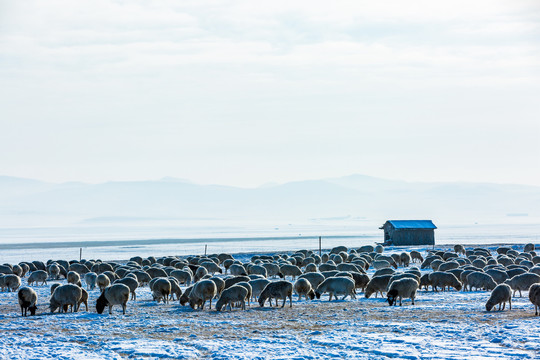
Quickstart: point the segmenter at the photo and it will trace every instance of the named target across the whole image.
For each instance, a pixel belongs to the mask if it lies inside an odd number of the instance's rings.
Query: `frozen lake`
[[[289,224],[272,226],[256,224],[249,226],[227,226],[222,224],[199,226],[162,226],[158,225],[138,226],[82,226],[19,228],[0,228],[0,262],[16,263],[22,261],[56,259],[78,259],[81,247],[83,259],[122,260],[136,255],[145,256],[184,255],[203,254],[206,246],[208,254],[225,252],[232,253],[286,251],[302,249],[318,249],[318,237],[322,236],[322,248],[327,249],[340,245],[355,247],[382,241],[382,231],[378,229],[379,224],[372,223],[366,224],[315,224],[301,225]],[[440,226],[436,231],[436,245],[451,244],[519,244],[540,242],[540,224],[477,224]]]

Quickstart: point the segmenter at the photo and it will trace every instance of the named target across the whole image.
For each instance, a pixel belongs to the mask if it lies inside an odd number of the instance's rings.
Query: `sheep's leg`
[[[400,302],[400,306],[402,306],[402,297],[400,294],[399,298]]]
[[[332,297],[333,293],[331,291],[329,294],[329,301],[333,300],[332,299]]]
[[[122,302],[123,315],[127,314],[126,313],[126,310],[127,304],[125,301],[123,304]]]
[[[246,307],[245,300],[242,300],[241,302],[241,306],[242,310],[246,310]]]
[[[520,297],[522,297],[522,294],[521,289],[519,289]]]
[[[290,303],[290,307],[292,307],[292,294],[290,294],[289,297]],[[307,299],[307,294],[306,296],[306,301]]]
[[[349,294],[345,294],[341,300],[345,300],[345,299],[348,295]],[[336,298],[337,298],[337,297],[336,296]]]
[[[283,299],[283,303],[281,307],[282,308],[285,306],[287,298],[287,297],[286,295]],[[277,299],[276,302],[277,304]]]
[[[114,306],[110,305],[109,306],[109,314],[112,315],[112,307]]]
[[[512,307],[511,302],[511,298],[510,296],[509,303],[509,309],[510,311],[512,309],[511,305]]]

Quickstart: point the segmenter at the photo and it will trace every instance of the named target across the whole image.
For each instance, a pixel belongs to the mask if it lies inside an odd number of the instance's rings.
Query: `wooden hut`
[[[388,220],[380,229],[384,229],[384,245],[391,245],[400,246],[407,245],[434,245],[435,242],[434,237],[434,230],[437,228],[431,220]]]

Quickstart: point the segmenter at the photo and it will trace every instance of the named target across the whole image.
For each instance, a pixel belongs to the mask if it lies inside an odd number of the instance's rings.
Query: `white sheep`
[[[280,267],[280,272],[284,277],[289,276],[291,276],[293,280],[298,276],[302,275],[302,271],[301,270],[298,266],[289,264],[285,264]]]
[[[466,283],[468,286],[470,291],[472,291],[473,287],[477,289],[489,290],[493,290],[497,285],[497,284],[490,275],[486,274],[485,272],[474,271],[467,275],[466,279]]]
[[[67,282],[73,284],[80,286],[82,286],[80,276],[77,272],[73,271],[69,271],[67,274]]]
[[[249,283],[251,285],[252,289],[252,299],[257,300],[261,293],[264,289],[270,282],[270,280],[263,278],[265,279],[258,279],[250,280]]]
[[[260,306],[263,307],[267,299],[275,299],[276,303],[276,306],[278,306],[278,299],[283,299],[282,309],[285,305],[288,296],[290,303],[290,307],[292,307],[292,301],[293,285],[290,281],[281,280],[274,282],[268,284],[261,293],[258,301]]]
[[[506,303],[507,301],[509,304],[509,309],[511,310],[512,291],[509,285],[505,284],[498,284],[491,293],[490,297],[487,302],[485,306],[486,307],[486,311],[490,311],[495,305],[499,305],[498,310],[501,310],[501,304],[504,311]]]
[[[28,309],[30,311],[30,315],[35,315],[37,308],[36,304],[38,299],[37,294],[32,288],[24,286],[20,288],[18,292],[18,300],[21,310],[21,316],[27,316]]]
[[[96,279],[96,283],[101,292],[103,292],[110,284],[110,280],[108,276],[104,274],[99,274]]]
[[[240,303],[242,310],[245,310],[245,301],[247,297],[249,297],[247,288],[243,286],[237,285],[233,285],[223,291],[220,297],[217,302],[215,307],[217,311],[221,311],[223,307],[228,305],[230,310],[232,311],[231,303]]]
[[[413,278],[403,278],[391,282],[387,294],[387,300],[390,306],[397,305],[397,298],[399,298],[399,305],[402,306],[402,298],[410,298],[412,302],[412,305],[414,305],[414,301],[419,284],[417,280]]]
[[[176,278],[180,284],[185,284],[189,286],[193,280],[193,277],[191,271],[188,271],[184,269],[179,269],[171,271],[170,276],[172,276]]]
[[[229,270],[231,274],[236,276],[240,275],[247,276],[247,272],[243,265],[237,264],[232,264],[229,268]]]
[[[393,275],[388,274],[386,275],[382,275],[374,276],[367,284],[365,290],[365,297],[368,298],[374,293],[376,298],[378,293],[381,293],[381,297],[383,296],[383,292],[385,292],[388,286],[390,280]]]
[[[114,283],[121,283],[129,287],[131,295],[131,300],[136,300],[136,291],[135,291],[138,287],[138,282],[136,278],[135,279],[131,277],[125,277],[121,279],[119,279],[114,281]]]
[[[79,286],[72,284],[65,284],[57,287],[54,291],[50,299],[50,304],[49,306],[52,313],[58,308],[60,313],[67,312],[68,306],[72,306],[72,311],[77,312],[79,307],[78,306],[80,300],[82,296],[82,290]]]
[[[504,283],[509,285],[513,290],[513,296],[515,297],[516,290],[520,292],[520,298],[522,295],[521,291],[528,291],[532,284],[540,283],[540,276],[536,274],[532,273],[522,273],[524,274],[514,276],[510,279],[505,281]]]
[[[20,277],[14,274],[8,274],[3,277],[4,282],[4,286],[3,287],[7,288],[8,292],[17,290],[21,285],[21,281]]]
[[[461,290],[462,286],[461,282],[457,278],[454,274],[450,273],[436,271],[429,274],[429,280],[431,284],[433,291],[438,292],[437,287],[441,287],[444,292],[446,287],[450,288],[450,286],[454,287],[457,291]]]
[[[98,275],[94,272],[87,272],[84,277],[87,288],[88,289],[93,291],[96,285],[97,277]]]
[[[308,280],[310,282],[313,289],[316,289],[326,278],[325,276],[318,272],[312,272],[308,273],[305,273],[298,277],[300,278],[304,278]]]
[[[331,277],[326,279],[318,287],[315,292],[317,299],[320,299],[322,293],[329,292],[329,301],[331,301],[334,295],[337,301],[337,295],[344,295],[342,299],[343,301],[349,295],[352,299],[356,299],[355,283],[351,278],[345,277]]]
[[[171,292],[171,282],[166,278],[154,278],[149,284],[152,292],[153,300],[159,303],[161,299],[166,305],[168,302],[169,296]]]
[[[116,283],[104,289],[96,303],[96,309],[98,314],[102,314],[105,307],[108,306],[109,308],[109,314],[112,314],[113,305],[121,305],[123,314],[124,316],[126,313],[126,309],[130,294],[130,289],[127,285],[120,283]]]
[[[208,300],[210,304],[209,306],[210,310],[211,308],[212,299],[216,296],[217,292],[217,288],[215,284],[212,280],[202,280],[194,285],[189,294],[189,302],[192,309],[198,308],[203,309],[206,302]]]
[[[294,284],[294,290],[297,295],[298,295],[298,300],[300,301],[302,296],[304,296],[307,301],[308,297],[308,295],[311,300],[313,300],[315,296],[315,292],[314,292],[310,282],[305,278],[299,278]]]

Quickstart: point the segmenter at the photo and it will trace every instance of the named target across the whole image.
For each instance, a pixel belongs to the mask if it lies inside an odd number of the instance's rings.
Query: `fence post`
[[[204,254],[206,257],[207,253],[207,244],[205,244],[205,250]]]
[[[322,256],[321,239],[321,236],[319,236],[319,256]]]
[[[79,261],[83,260],[82,259],[82,248],[80,248],[80,257]]]

